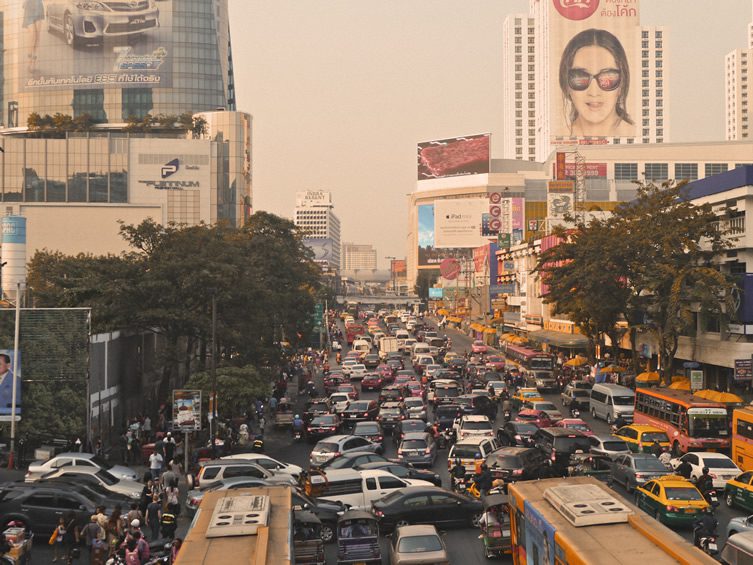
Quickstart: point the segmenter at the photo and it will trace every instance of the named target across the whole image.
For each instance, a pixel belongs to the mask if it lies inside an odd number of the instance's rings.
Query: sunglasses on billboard
[[[621,71],[618,69],[611,68],[605,69],[594,75],[592,75],[583,69],[571,69],[568,73],[568,84],[570,88],[575,91],[584,91],[590,86],[592,79],[596,79],[599,88],[603,91],[612,91],[620,87],[621,81]]]

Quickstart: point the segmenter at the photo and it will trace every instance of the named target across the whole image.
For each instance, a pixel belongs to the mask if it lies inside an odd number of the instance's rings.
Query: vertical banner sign
[[[568,215],[572,215],[574,211],[574,181],[548,181],[547,200],[547,216],[551,219],[555,219],[559,220]]]
[[[640,117],[639,98],[641,72],[639,42],[639,0],[548,0],[549,39],[550,115],[552,143],[572,143],[576,144],[607,143],[614,138],[635,138]]]
[[[502,199],[502,194],[499,192],[491,192],[489,195],[489,212],[490,218],[489,227],[489,231],[492,235],[496,235],[502,227],[500,218],[501,212],[500,204]]]
[[[513,197],[511,200],[510,216],[511,214],[511,224],[512,244],[514,245],[523,242],[525,223],[525,199],[521,197]]]
[[[691,390],[696,391],[694,390],[699,390],[703,389],[703,370],[691,370],[690,372]]]
[[[555,175],[555,180],[566,180],[566,153],[562,152],[556,152]]]
[[[173,429],[188,432],[201,430],[201,396],[202,394],[200,390],[191,390],[177,389],[173,391]]]
[[[16,380],[16,396],[15,419],[17,421],[21,419],[22,400],[22,379],[20,358],[22,353],[19,350],[19,359],[14,359],[14,349],[0,349],[0,422],[10,422],[12,418],[13,405],[13,381]]]

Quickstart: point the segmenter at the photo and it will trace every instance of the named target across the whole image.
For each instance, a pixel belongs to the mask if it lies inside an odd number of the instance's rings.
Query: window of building
[[[656,112],[656,116],[661,117],[659,116],[663,116],[663,110],[661,109],[657,109]]]
[[[697,163],[676,163],[674,166],[674,177],[678,180],[682,179],[693,180],[698,180],[698,167]]]
[[[659,128],[658,130],[657,128],[656,135],[659,136],[663,136],[663,129]]]
[[[72,107],[73,105],[74,118],[87,114],[96,122],[107,122],[107,117],[104,108],[104,89],[86,89],[84,90],[74,90]]]
[[[663,77],[663,72],[661,69],[657,69],[655,73],[656,78],[660,78]],[[658,64],[657,66],[659,66]]]
[[[522,73],[516,73],[515,76],[515,80],[518,81],[522,81]]]
[[[642,49],[648,49],[649,47],[649,41],[645,40],[643,40],[641,45]]]
[[[659,108],[663,106],[663,100],[661,99],[657,99],[656,102],[656,107]]]
[[[655,57],[658,58],[662,58],[663,56],[663,51],[661,50],[657,50],[655,53]]]
[[[657,60],[655,63],[656,68],[662,68],[663,64],[663,61],[661,60]]]
[[[520,36],[516,36],[515,39],[515,44],[521,44],[522,42],[522,38]]]
[[[668,163],[646,163],[644,170],[644,175],[647,180],[667,180],[669,176],[668,173]]]
[[[642,139],[642,143],[646,144],[650,143],[650,139],[649,137],[645,137],[643,138]]]
[[[619,180],[630,181],[638,179],[638,167],[637,163],[615,163],[615,180]]]
[[[151,113],[153,107],[152,88],[122,88],[122,119],[127,121],[130,117],[141,121],[146,115]]]
[[[649,37],[649,32],[644,30],[643,32],[642,30],[642,39],[648,39]]]
[[[649,55],[649,54],[648,50],[643,50],[642,53],[642,58],[647,59]]]
[[[642,73],[642,77],[646,78],[649,77],[649,71],[647,70],[643,70]]]
[[[642,101],[642,105],[644,108],[649,106],[650,100],[646,98],[645,97]]]
[[[518,46],[515,46],[515,53],[522,53],[522,47],[520,45],[516,45]]]
[[[711,176],[717,174],[725,173],[728,169],[728,163],[705,163],[705,176]]]
[[[649,67],[649,61],[647,60],[643,60],[642,62],[642,66],[644,69]]]
[[[642,121],[642,125],[645,127],[649,126],[650,120],[648,119],[643,119]]]
[[[642,95],[645,99],[646,98],[649,96],[649,89],[643,89],[642,91]]]
[[[657,89],[656,94],[656,95],[658,98],[662,98],[663,96],[663,89]]]
[[[662,37],[662,31],[658,30],[656,31],[655,32],[655,39],[661,39]]]
[[[657,80],[656,83],[656,87],[659,88],[663,88],[663,80]]]
[[[650,115],[650,111],[647,109],[643,109],[642,111],[642,115],[645,117]]]
[[[657,127],[663,127],[663,119],[657,119],[656,122]]]

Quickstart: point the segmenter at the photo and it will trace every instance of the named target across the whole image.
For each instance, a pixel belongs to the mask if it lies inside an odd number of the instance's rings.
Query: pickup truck
[[[411,486],[432,486],[431,482],[415,479],[402,479],[386,471],[378,470],[332,469],[324,473],[313,473],[307,478],[305,488],[306,493],[320,500],[339,502],[353,509],[367,509],[371,507],[371,503],[397,490]]]

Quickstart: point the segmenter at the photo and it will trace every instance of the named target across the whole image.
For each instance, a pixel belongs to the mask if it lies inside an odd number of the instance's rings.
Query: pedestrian
[[[163,488],[167,488],[169,486],[174,482],[178,483],[177,482],[177,476],[174,470],[174,460],[169,460],[166,466],[164,471],[161,476],[161,483]]]
[[[148,415],[144,417],[143,426],[144,437],[147,442],[150,441],[151,437],[152,429],[151,419]]]
[[[179,489],[177,485],[177,478],[174,478],[169,484],[169,486],[165,490],[165,497],[167,505],[167,510],[172,514],[178,516],[180,507],[179,502]]]
[[[124,531],[124,526],[118,506],[116,507],[106,523],[106,539],[109,549],[110,558],[117,552],[119,543]]]
[[[80,529],[77,523],[76,515],[72,512],[67,512],[64,518],[65,522],[63,540],[63,544],[65,551],[65,557],[67,561],[71,559],[73,549],[80,543]]]
[[[159,479],[163,463],[163,456],[156,451],[149,456],[150,470],[152,476],[155,480]]]
[[[147,506],[146,519],[146,524],[151,530],[151,539],[155,540],[159,538],[159,531],[160,521],[162,514],[162,508],[157,495],[152,496],[152,502]]]
[[[163,447],[164,453],[162,453],[165,462],[170,461],[174,458],[176,446],[176,442],[171,432],[167,432],[166,436],[163,442]]]
[[[58,525],[57,525],[50,541],[53,546],[53,557],[52,561],[56,562],[59,557],[62,561],[65,557],[65,553],[64,538],[66,534],[66,525],[65,518],[61,516],[58,521]]]
[[[104,561],[106,553],[106,545],[104,541],[104,532],[98,523],[96,513],[90,517],[90,521],[83,529],[81,534],[89,551],[90,559],[91,564],[101,565]]]
[[[144,518],[142,512],[139,510],[138,503],[132,502],[130,506],[130,509],[126,517],[126,522],[130,523],[135,520],[143,521]]]

